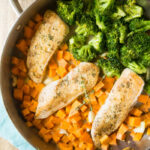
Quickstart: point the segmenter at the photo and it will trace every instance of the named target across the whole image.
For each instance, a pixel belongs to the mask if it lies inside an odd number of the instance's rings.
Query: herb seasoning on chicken
[[[100,147],[100,140],[103,136],[108,135],[109,135],[116,130],[125,119],[132,108],[136,102],[138,97],[141,93],[143,89],[144,83],[144,82],[141,77],[140,77],[135,73],[129,69],[125,69],[122,74],[121,76],[116,82],[107,99],[105,103],[100,109],[96,116],[92,126],[91,135],[96,147]]]
[[[61,20],[57,14],[52,11],[49,10],[45,12],[43,22],[39,27],[34,36],[32,39],[28,54],[27,59],[27,66],[29,71],[28,73],[30,77],[34,82],[38,83],[42,82],[42,81],[44,77],[46,68],[49,61],[55,52],[63,41],[66,36],[69,32],[69,27]]]

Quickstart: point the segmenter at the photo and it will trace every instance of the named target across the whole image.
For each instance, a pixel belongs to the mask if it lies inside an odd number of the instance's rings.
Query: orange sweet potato
[[[127,124],[132,127],[138,127],[139,126],[141,122],[141,118],[139,117],[135,117],[129,116],[127,120]]]
[[[27,52],[28,47],[26,41],[23,39],[21,39],[16,45],[16,46],[18,49],[19,50],[24,54],[28,53]]]
[[[59,50],[58,52],[57,50],[57,60],[63,59],[63,51]]]
[[[24,37],[28,39],[31,39],[33,35],[33,31],[32,28],[28,27],[30,26],[25,26],[24,29]]]
[[[36,14],[34,18],[34,19],[37,23],[42,21],[43,19],[43,18],[40,14]]]
[[[66,51],[64,52],[64,56],[63,56],[66,61],[70,61],[71,60],[71,56],[70,52]]]
[[[18,65],[19,63],[19,59],[18,58],[13,56],[12,59],[12,61],[11,61],[13,65]]]
[[[23,93],[22,89],[18,89],[16,88],[15,87],[14,92],[13,94],[15,99],[19,100],[23,100]]]
[[[132,115],[139,117],[142,115],[142,111],[137,108],[133,108],[131,112]]]
[[[149,96],[147,95],[140,95],[138,99],[138,101],[144,104],[146,104],[149,98]]]
[[[61,77],[63,77],[67,74],[67,70],[63,67],[59,66],[61,67],[58,67],[57,71],[56,69],[57,74]]]
[[[95,92],[96,92],[101,89],[104,85],[104,84],[101,80],[94,88]]]

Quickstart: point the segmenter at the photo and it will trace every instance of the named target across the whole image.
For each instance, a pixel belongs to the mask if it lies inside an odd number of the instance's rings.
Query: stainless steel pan
[[[26,140],[36,148],[38,148],[41,150],[53,150],[57,149],[55,145],[51,143],[47,144],[39,137],[36,130],[26,127],[26,126],[17,109],[17,107],[15,103],[15,100],[13,100],[11,83],[10,80],[11,75],[10,70],[10,66],[11,56],[14,54],[15,50],[15,44],[22,32],[23,27],[28,21],[30,19],[38,12],[46,10],[47,8],[54,9],[56,5],[56,1],[54,0],[38,0],[35,2],[28,8],[23,12],[17,0],[10,0],[11,3],[14,9],[20,17],[18,19],[12,28],[9,34],[4,47],[1,59],[0,75],[1,85],[1,90],[4,104],[10,118],[18,130]],[[136,148],[136,150],[148,150],[149,147],[150,149],[150,142],[149,140],[146,136],[140,143],[136,144],[133,143],[129,144]],[[144,3],[143,4],[144,0],[141,0],[139,3],[145,7],[147,11],[146,15],[150,17],[150,5]],[[119,147],[115,147],[114,149],[117,150],[121,149],[126,145],[125,143],[121,143]],[[149,0],[145,1],[149,3]]]

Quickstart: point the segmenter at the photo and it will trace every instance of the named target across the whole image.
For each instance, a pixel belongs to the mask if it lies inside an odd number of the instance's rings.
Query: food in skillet
[[[115,131],[126,118],[131,110],[135,104],[137,100],[143,89],[144,83],[144,82],[139,76],[129,69],[125,69],[122,73],[120,77],[116,82],[113,87],[105,103],[100,109],[96,115],[95,119],[92,125],[91,135],[96,147],[100,147],[101,143],[101,138],[102,138],[107,135],[108,136]]]
[[[99,69],[95,64],[83,62],[84,63],[81,63],[75,68],[68,73],[65,77],[61,79],[51,83],[44,87],[40,93],[38,100],[38,104],[36,112],[36,115],[35,115],[37,119],[47,118],[49,116],[60,109],[68,105],[75,99],[86,92],[87,92],[93,88],[96,84],[98,80],[99,73]]]
[[[45,75],[49,76],[41,83],[37,83],[27,76],[28,71],[25,65],[26,63],[26,55],[24,59],[13,57],[12,62],[13,66],[12,71],[13,75],[14,96],[20,105],[21,112],[26,121],[27,126],[32,127],[36,127],[38,130],[38,134],[43,138],[45,142],[49,142],[54,141],[60,149],[64,150],[67,149],[71,150],[75,149],[90,150],[96,149],[91,136],[91,130],[95,116],[100,116],[96,113],[101,110],[115,82],[119,78],[121,73],[124,68],[129,68],[138,74],[146,81],[149,77],[148,71],[149,63],[149,55],[150,39],[148,35],[145,31],[149,30],[149,21],[145,21],[142,17],[143,9],[136,4],[135,0],[119,1],[109,0],[94,0],[94,4],[89,0],[88,1],[76,0],[59,0],[57,3],[57,13],[67,25],[77,25],[77,27],[73,35],[67,43],[59,46],[55,53],[47,64]],[[39,96],[46,87],[54,81],[57,83],[63,80],[73,68],[77,68],[80,63],[78,60],[95,63],[102,71],[95,86],[89,91],[74,99],[71,103],[47,117],[43,119],[36,119],[35,114],[38,104]],[[118,145],[118,140],[122,140],[126,141],[127,134],[131,135],[134,141],[140,141],[145,132],[150,136],[150,115],[149,111],[150,105],[150,99],[148,95],[144,94],[139,96],[138,101],[139,105],[134,107],[126,118],[114,132],[104,136],[99,139],[101,144],[100,148],[105,150],[109,149],[109,147]],[[39,24],[42,24],[43,17],[37,14],[34,20],[30,20],[24,31],[24,37],[17,43],[17,47],[23,54],[27,53],[30,46],[30,42],[35,33],[38,29]],[[149,84],[146,84],[147,93],[149,90]],[[52,91],[48,91],[49,96]],[[111,111],[107,110],[109,114]],[[67,46],[68,43],[69,49]]]
[[[31,41],[30,47],[28,51],[27,60],[28,73],[30,78],[35,82],[37,83],[41,83],[43,81],[45,74],[46,68],[48,64],[48,63],[55,52],[61,44],[69,32],[69,28],[68,27],[59,17],[55,12],[48,10],[47,10],[44,15],[43,21],[36,32]]]

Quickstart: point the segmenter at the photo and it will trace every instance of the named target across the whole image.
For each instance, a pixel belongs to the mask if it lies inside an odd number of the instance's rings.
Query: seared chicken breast
[[[60,18],[55,12],[48,10],[47,10],[44,15],[43,21],[39,27],[31,41],[31,44],[28,52],[27,59],[27,64],[29,77],[35,82],[38,83],[42,82],[43,79],[45,74],[46,67],[50,59],[55,52],[58,48],[66,36],[69,32],[69,28]]]
[[[75,68],[68,73],[64,78],[53,82],[44,87],[39,95],[38,102],[38,104],[36,112],[36,118],[39,119],[45,118],[52,114],[58,110],[66,106],[70,103],[76,98],[81,95],[85,93],[85,91],[88,91],[94,87],[97,82],[99,74],[99,68],[94,64],[90,63],[82,62]]]
[[[100,109],[96,115],[95,119],[92,126],[91,132],[92,138],[94,142],[96,147],[100,147],[100,141],[101,137],[105,135],[109,135],[116,130],[125,119],[132,108],[136,102],[138,97],[141,93],[143,89],[144,83],[144,82],[141,77],[140,77],[135,73],[129,69],[125,69],[118,80],[117,80],[108,97],[105,103]]]

